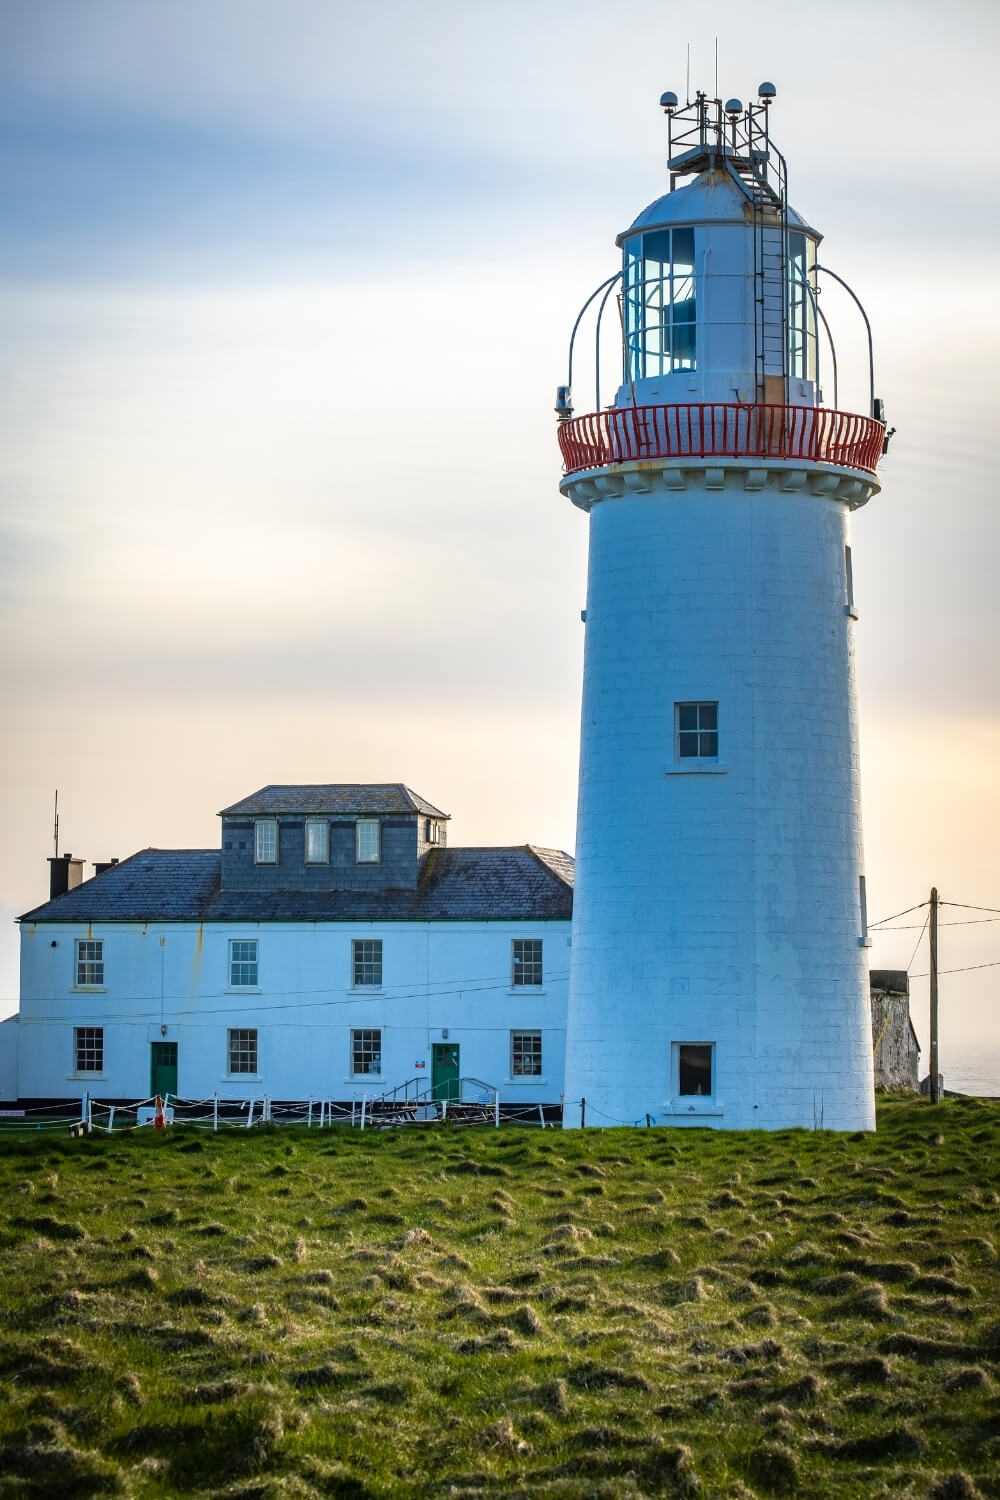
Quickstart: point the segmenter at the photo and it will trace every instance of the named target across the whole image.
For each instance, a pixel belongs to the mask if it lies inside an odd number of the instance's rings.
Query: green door
[[[432,1044],[432,1097],[436,1100],[458,1101],[460,1096],[459,1086],[460,1072],[459,1060],[460,1050],[458,1045],[449,1042]]]
[[[177,1091],[177,1042],[152,1042],[151,1047],[151,1076],[150,1093],[153,1097],[158,1094],[165,1099],[168,1093],[176,1099]]]

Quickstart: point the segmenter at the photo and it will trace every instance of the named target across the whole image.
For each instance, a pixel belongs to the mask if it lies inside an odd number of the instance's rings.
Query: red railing
[[[883,449],[885,424],[872,418],[830,409],[779,405],[705,404],[638,406],[603,411],[578,417],[561,424],[557,434],[567,474],[630,461],[683,458],[771,458],[821,463],[874,473]]]

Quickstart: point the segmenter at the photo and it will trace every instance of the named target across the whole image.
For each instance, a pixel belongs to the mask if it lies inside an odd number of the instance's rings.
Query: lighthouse
[[[753,103],[662,95],[668,122],[669,188],[618,237],[622,265],[588,301],[618,311],[624,373],[611,405],[574,415],[571,368],[583,314],[573,331],[569,379],[557,397],[564,495],[590,516],[575,889],[566,1052],[566,1124],[858,1129],[875,1126],[854,654],[855,619],[849,528],[851,514],[876,494],[886,431],[872,381],[858,412],[838,409],[835,350],[820,305],[820,237],[788,204],[785,160],[771,136],[772,85],[764,83]]]

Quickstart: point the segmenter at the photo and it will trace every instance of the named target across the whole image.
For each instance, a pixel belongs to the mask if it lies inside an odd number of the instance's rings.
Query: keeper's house
[[[268,786],[223,811],[221,850],[144,850],[76,885],[81,861],[53,859],[51,900],[21,917],[21,1004],[19,1016],[4,1026],[3,1094],[23,1102],[81,1097],[126,1101],[166,1092],[184,1099],[361,1100],[417,1077],[452,1098],[460,1077],[480,1079],[499,1089],[504,1103],[558,1104],[562,1092],[573,862],[562,852],[536,848],[447,848],[447,815],[402,785]]]

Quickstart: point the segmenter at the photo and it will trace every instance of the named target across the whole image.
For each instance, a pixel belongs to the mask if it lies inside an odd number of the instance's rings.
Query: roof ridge
[[[565,851],[546,846],[538,846],[530,844],[525,847],[535,860],[539,863],[558,880],[569,889],[574,889],[573,883],[544,856],[549,855],[561,860],[574,864],[573,858]]]

